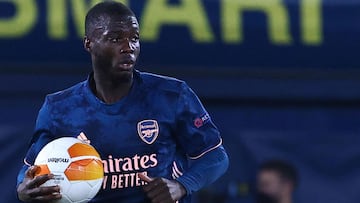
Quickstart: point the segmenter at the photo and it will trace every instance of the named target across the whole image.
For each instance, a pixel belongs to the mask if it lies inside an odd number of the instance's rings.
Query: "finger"
[[[35,188],[43,184],[47,181],[53,178],[55,176],[52,174],[46,174],[44,175],[38,176],[33,179],[32,180],[28,182],[27,187],[30,188]]]
[[[138,177],[143,181],[144,181],[148,183],[152,182],[154,179],[155,178],[151,178],[144,173],[138,173]]]
[[[60,193],[55,193],[51,194],[42,196],[38,196],[32,199],[35,200],[37,202],[51,202],[49,201],[60,199],[62,197]]]
[[[150,191],[155,190],[159,190],[161,188],[166,186],[166,182],[161,178],[155,178],[154,180],[150,182],[146,185],[143,186],[144,191],[148,193]]]
[[[161,193],[163,194],[160,194],[154,198],[153,197],[152,202],[156,203],[160,202],[158,203],[174,203],[175,201],[171,199],[171,196],[167,194]]]
[[[154,187],[149,191],[147,191],[147,196],[151,199],[156,202],[158,201],[165,200],[167,196],[168,198],[170,195],[168,188],[163,185],[156,185],[158,186]]]
[[[58,186],[52,186],[48,187],[38,187],[33,189],[29,192],[29,196],[34,198],[42,196],[58,196],[56,195],[60,194],[60,187]]]

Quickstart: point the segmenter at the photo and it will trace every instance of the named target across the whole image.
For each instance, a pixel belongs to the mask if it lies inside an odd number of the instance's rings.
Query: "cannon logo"
[[[157,139],[159,132],[159,128],[158,124],[156,120],[142,120],[144,121],[140,121],[137,125],[138,134],[142,140],[143,141],[148,144],[152,144]]]

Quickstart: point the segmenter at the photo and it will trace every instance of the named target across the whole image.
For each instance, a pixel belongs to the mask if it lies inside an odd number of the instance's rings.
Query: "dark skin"
[[[170,203],[179,202],[176,200],[180,200],[186,193],[186,192],[183,186],[179,183],[177,181],[171,180],[164,178],[159,177],[155,178],[151,178],[143,174],[139,173],[139,178],[144,181],[148,183],[143,188],[146,193],[148,197],[152,202],[153,203]]]
[[[133,81],[133,71],[135,63],[140,52],[139,33],[139,28],[138,23],[135,17],[128,16],[113,18],[107,17],[103,18],[104,22],[101,23],[101,26],[95,26],[92,33],[89,33],[84,39],[84,47],[91,55],[95,80],[92,86],[93,91],[99,99],[108,104],[115,103],[128,94]]]
[[[19,185],[17,189],[18,197],[21,200],[25,202],[48,202],[52,200],[60,199],[61,197],[60,190],[59,186],[45,187],[38,187],[41,185],[52,178],[54,178],[52,174],[43,175],[34,177],[38,169],[40,171],[40,167],[35,166],[31,166],[25,173],[25,176],[23,182]]]
[[[133,73],[135,64],[140,52],[139,31],[139,26],[137,20],[134,16],[112,17],[105,16],[102,22],[93,28],[92,32],[87,34],[84,38],[84,48],[89,52],[91,56],[94,75],[94,81],[90,81],[93,93],[101,100],[107,104],[111,104],[120,100],[128,94],[131,88],[133,81]],[[19,199],[25,202],[46,202],[61,198],[60,189],[58,186],[49,187],[39,186],[54,176],[50,174],[35,177],[35,173],[38,167],[30,167],[25,174],[24,181],[19,185],[17,190]],[[177,181],[159,177],[151,178],[141,175],[140,178],[148,183],[142,188],[152,203],[173,203],[185,196],[186,191],[182,185]]]

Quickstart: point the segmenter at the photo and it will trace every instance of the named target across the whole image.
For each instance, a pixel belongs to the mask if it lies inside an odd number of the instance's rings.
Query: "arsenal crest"
[[[156,139],[158,136],[159,132],[159,128],[158,124],[156,120],[142,120],[144,121],[140,121],[137,125],[137,128],[138,134],[143,141],[148,144],[152,144]]]

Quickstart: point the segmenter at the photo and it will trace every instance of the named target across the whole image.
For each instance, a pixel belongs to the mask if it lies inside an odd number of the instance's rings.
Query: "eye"
[[[109,37],[108,40],[113,43],[118,43],[121,39],[118,37]]]
[[[135,36],[133,37],[132,37],[131,41],[134,42],[138,42],[139,40],[139,36]]]

